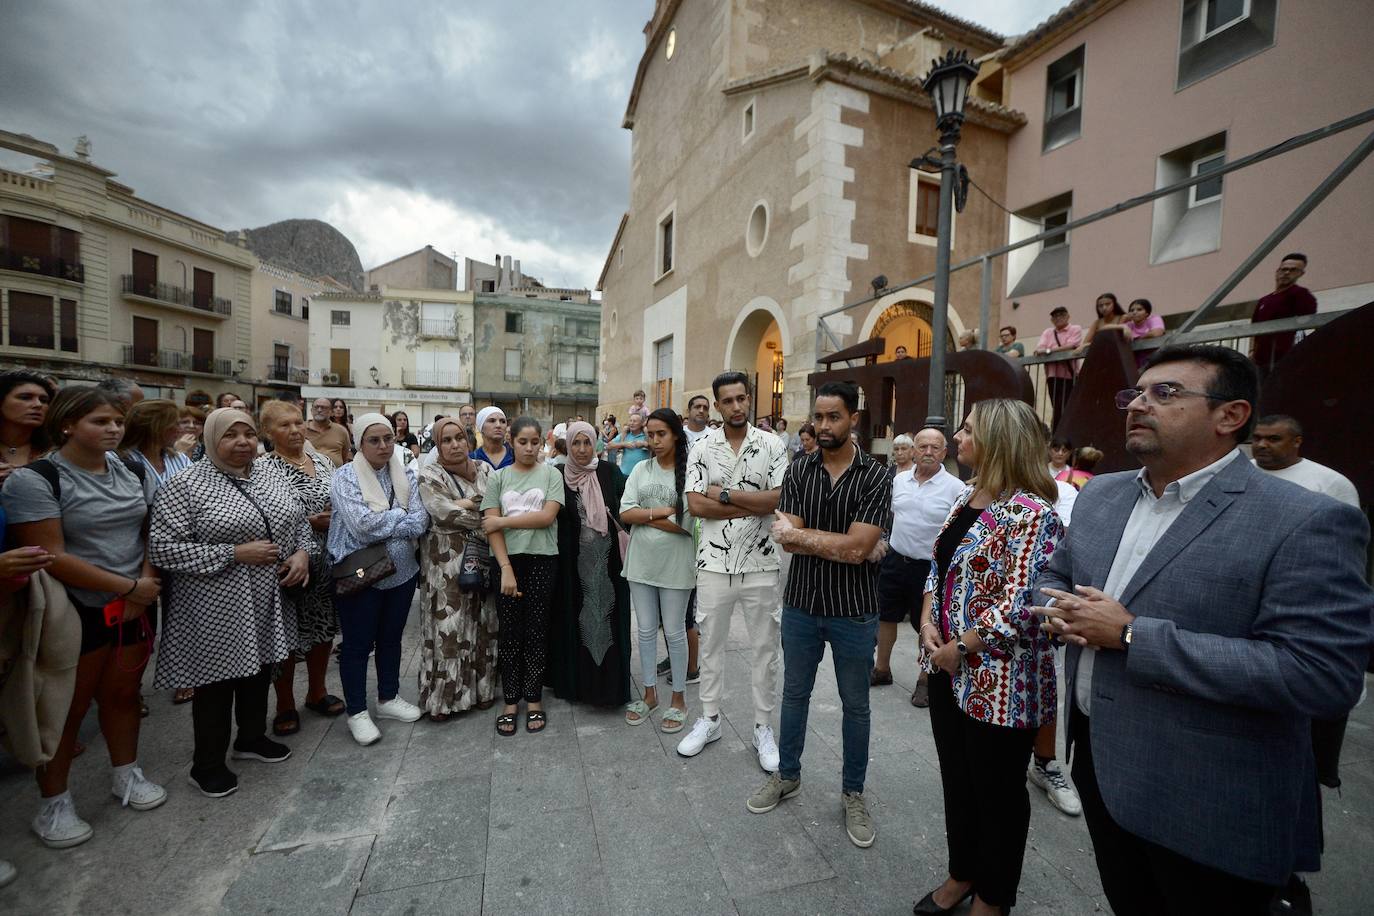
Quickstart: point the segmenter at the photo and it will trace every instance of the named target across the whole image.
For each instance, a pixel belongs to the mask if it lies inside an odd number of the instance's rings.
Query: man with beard
[[[1362,578],[1370,527],[1358,509],[1280,481],[1254,467],[1236,447],[1248,437],[1259,388],[1256,367],[1235,350],[1217,346],[1166,348],[1153,356],[1135,387],[1117,393],[1117,406],[1126,412],[1126,448],[1144,464],[1141,471],[1099,475],[1086,484],[1075,507],[1073,522],[1037,585],[1046,629],[1067,641],[1068,750],[1106,897],[1116,914],[1267,913],[1273,892],[1293,873],[1319,867],[1319,800],[1310,721],[1342,716],[1360,694],[1371,638],[1370,610],[1374,594]]]
[[[854,445],[850,433],[858,412],[858,388],[848,382],[829,382],[817,388],[813,418],[819,449],[789,466],[771,535],[793,558],[784,593],[782,619],[784,674],[779,768],[746,803],[751,813],[766,813],[801,790],[800,771],[809,707],[818,667],[829,644],[843,716],[842,802],[847,835],[857,847],[871,847],[876,835],[863,795],[869,752],[869,680],[878,629],[878,562],[884,550],[880,537],[890,523],[892,485],[886,468]]]
[[[681,757],[693,757],[721,736],[720,706],[731,617],[737,605],[741,610],[749,636],[754,710],[753,744],[761,767],[770,772],[778,768],[778,749],[772,725],[780,651],[777,600],[779,551],[769,536],[769,522],[777,507],[787,463],[781,441],[749,423],[751,400],[747,375],[741,372],[724,372],[712,381],[716,409],[725,423],[692,445],[684,478],[689,510],[701,526],[697,550],[696,620],[699,634],[702,715],[676,748]]]
[[[918,622],[926,578],[929,572],[935,539],[964,487],[964,483],[943,467],[948,448],[944,435],[933,427],[916,433],[913,449],[915,460],[911,470],[895,474],[892,483],[892,528],[888,550],[881,563],[878,580],[879,611],[880,615],[877,655],[871,678],[873,687],[893,684],[890,662],[900,623],[910,618],[914,627]],[[920,707],[928,706],[926,675],[922,671],[912,695],[911,704]]]

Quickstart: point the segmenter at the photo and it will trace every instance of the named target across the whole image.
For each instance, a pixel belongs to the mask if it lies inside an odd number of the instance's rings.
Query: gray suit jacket
[[[1118,598],[1135,617],[1130,651],[1099,650],[1092,673],[1090,732],[1095,773],[1107,810],[1125,830],[1201,863],[1250,880],[1281,885],[1294,869],[1312,870],[1319,866],[1318,796],[1309,720],[1346,715],[1359,696],[1373,633],[1374,594],[1362,577],[1370,528],[1359,510],[1270,476],[1241,458],[1224,467],[1185,507]],[[1094,477],[1080,494],[1066,541],[1057,548],[1037,586],[1071,591],[1074,584],[1103,588],[1138,493],[1135,471]],[[1068,704],[1073,702],[1080,649],[1070,645],[1067,654]]]

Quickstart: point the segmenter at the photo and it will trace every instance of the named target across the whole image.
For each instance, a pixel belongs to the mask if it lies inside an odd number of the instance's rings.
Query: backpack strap
[[[46,480],[51,490],[54,500],[60,504],[61,492],[60,478],[57,466],[49,458],[40,458],[29,463],[26,467],[33,470]]]
[[[143,462],[137,458],[129,454],[117,453],[123,465],[137,476],[141,484],[146,483],[146,468]]]

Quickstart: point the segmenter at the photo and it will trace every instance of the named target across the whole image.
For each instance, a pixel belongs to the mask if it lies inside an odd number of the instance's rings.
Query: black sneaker
[[[690,670],[687,672],[686,683],[688,685],[695,685],[700,683],[701,678],[699,669],[695,670]]]
[[[268,763],[275,763],[287,760],[291,755],[291,749],[283,744],[270,740],[264,735],[246,742],[235,742],[230,755],[234,759],[252,759]]]
[[[238,781],[236,775],[226,767],[206,774],[197,774],[193,769],[188,776],[188,781],[205,796],[214,798],[225,797],[237,791],[238,787]]]
[[[671,674],[671,662],[669,658],[666,658],[658,663],[656,671],[659,677],[664,677]]]

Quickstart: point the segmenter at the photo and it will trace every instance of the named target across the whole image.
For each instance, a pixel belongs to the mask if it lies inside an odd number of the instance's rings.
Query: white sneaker
[[[128,768],[116,768],[113,773],[111,790],[113,795],[121,800],[122,805],[141,811],[153,809],[166,802],[167,794],[164,788],[146,779],[140,767],[136,763]]]
[[[1028,771],[1028,777],[1033,784],[1045,791],[1049,801],[1064,814],[1071,816],[1080,816],[1082,809],[1080,800],[1076,791],[1053,760],[1042,766],[1038,760],[1033,759],[1032,764]]]
[[[773,731],[769,725],[756,725],[753,734],[753,745],[758,753],[759,764],[764,771],[771,773],[778,771],[780,757]]]
[[[352,737],[361,745],[366,746],[375,743],[381,739],[381,733],[373,723],[368,712],[364,711],[355,715],[348,717],[347,724]]]
[[[406,722],[413,722],[418,720],[422,714],[420,708],[410,703],[398,695],[385,703],[380,703],[377,708],[377,718],[382,719],[391,719]]]
[[[70,793],[64,794],[48,799],[31,824],[31,828],[44,844],[51,848],[66,848],[78,845],[90,839],[93,833],[92,828],[77,815]]]
[[[693,757],[700,753],[708,743],[718,740],[721,736],[721,724],[718,718],[714,720],[704,716],[697,719],[689,733],[682,740],[677,747],[677,753],[684,757]]]

